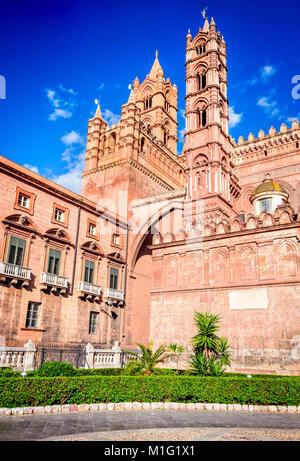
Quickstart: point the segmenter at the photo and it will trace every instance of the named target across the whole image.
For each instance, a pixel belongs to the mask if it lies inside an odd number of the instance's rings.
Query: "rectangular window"
[[[55,209],[55,213],[54,218],[55,220],[60,222],[64,222],[64,213],[63,211],[59,209]]]
[[[99,314],[94,312],[91,312],[90,315],[89,333],[90,334],[96,334],[97,332],[98,322],[98,318]]]
[[[50,248],[49,251],[48,263],[47,272],[51,274],[59,275],[60,264],[61,256],[61,251]]]
[[[95,236],[96,236],[96,227],[95,225],[90,223],[89,226],[89,234]]]
[[[29,302],[28,307],[27,315],[26,320],[26,328],[36,328],[38,327],[40,311],[40,303]]]
[[[94,274],[95,264],[94,262],[89,260],[85,260],[84,271],[84,282],[87,282],[92,284],[94,280]]]
[[[112,268],[110,268],[110,273],[109,288],[117,290],[118,288],[118,279],[119,273],[118,269]]]
[[[261,212],[272,213],[273,211],[273,199],[271,198],[267,198],[269,199],[264,199],[260,201],[260,204]]]
[[[30,203],[30,198],[27,196],[21,193],[20,193],[18,197],[18,204],[21,208],[22,207],[29,209]]]
[[[114,234],[113,237],[113,243],[116,245],[120,245],[120,236],[118,234]]]
[[[16,238],[18,237],[11,236],[10,239],[9,247],[7,257],[7,263],[22,266],[23,264],[26,242],[24,239]]]

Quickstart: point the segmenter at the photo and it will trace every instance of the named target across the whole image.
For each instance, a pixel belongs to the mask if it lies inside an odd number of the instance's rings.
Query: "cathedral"
[[[248,138],[233,139],[228,130],[229,115],[227,93],[227,57],[226,44],[213,19],[205,18],[204,25],[194,37],[189,30],[186,39],[186,125],[184,150],[178,155],[177,87],[165,74],[156,55],[152,68],[144,80],[135,79],[128,101],[122,106],[120,122],[110,127],[103,118],[99,104],[88,126],[85,166],[82,176],[82,194],[78,195],[5,158],[0,156],[1,193],[0,216],[0,335],[6,346],[21,346],[30,339],[37,345],[84,345],[90,343],[99,348],[110,349],[117,340],[123,349],[136,348],[135,343],[178,344],[186,348],[180,363],[185,368],[191,348],[191,339],[195,334],[194,313],[199,311],[219,314],[222,319],[219,334],[228,338],[235,357],[230,370],[253,372],[300,375],[300,126],[295,120],[290,128],[283,123],[278,133],[272,126],[269,133],[259,132],[256,138],[251,132]]]

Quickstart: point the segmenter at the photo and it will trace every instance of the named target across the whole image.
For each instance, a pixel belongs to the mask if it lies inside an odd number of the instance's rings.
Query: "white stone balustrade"
[[[65,277],[64,277],[54,274],[44,272],[41,274],[41,278],[40,282],[44,284],[53,286],[61,288],[68,288],[68,279]]]
[[[0,367],[12,367],[17,370],[29,371],[34,370],[34,355],[36,351],[35,344],[30,340],[22,347],[8,347],[4,346],[0,347]]]
[[[121,368],[121,358],[122,350],[120,346],[119,342],[115,342],[115,343],[112,349],[95,349],[93,345],[89,342],[85,349],[86,353],[86,368]]]
[[[9,277],[27,280],[30,280],[31,274],[31,269],[16,265],[4,262],[0,262],[0,274]]]
[[[81,281],[79,283],[79,291],[90,294],[91,295],[95,295],[100,296],[101,292],[101,287],[87,282]]]
[[[107,298],[111,298],[124,301],[124,291],[121,291],[110,288],[106,288],[106,296]]]

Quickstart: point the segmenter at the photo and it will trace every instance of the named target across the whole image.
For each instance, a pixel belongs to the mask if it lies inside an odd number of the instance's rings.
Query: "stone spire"
[[[102,118],[101,110],[100,108],[100,104],[98,103],[96,112],[95,113],[94,118]]]
[[[158,57],[158,52],[156,49],[156,57],[153,65],[149,75],[151,79],[156,79],[158,71],[161,70],[163,75],[163,73],[162,68],[159,62]]]
[[[130,93],[129,99],[128,100],[128,104],[131,103],[135,103],[134,93],[134,89],[132,89]]]
[[[206,16],[203,28],[203,32],[207,33],[208,31],[209,33],[209,22],[207,17]]]

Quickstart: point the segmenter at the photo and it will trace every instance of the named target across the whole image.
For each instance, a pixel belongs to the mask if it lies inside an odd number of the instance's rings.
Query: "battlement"
[[[299,148],[300,144],[300,127],[298,121],[294,120],[290,129],[285,124],[281,124],[280,131],[277,132],[275,128],[272,126],[267,134],[261,129],[257,138],[251,133],[250,133],[247,141],[241,135],[239,138],[237,144],[233,138],[232,139],[234,146],[232,152],[232,160],[235,166],[237,166],[241,163],[256,161],[272,155],[292,152]]]

